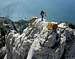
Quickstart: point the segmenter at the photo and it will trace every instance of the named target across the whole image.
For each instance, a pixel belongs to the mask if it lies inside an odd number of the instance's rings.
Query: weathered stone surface
[[[7,39],[8,40],[7,43],[6,48],[7,46],[7,53],[5,57],[5,59],[9,56],[9,59],[11,59],[10,55],[11,57],[12,55],[12,59],[60,59],[64,51],[67,41],[73,40],[73,36],[74,38],[73,33],[73,32],[71,28],[65,26],[61,24],[60,28],[52,29],[53,30],[48,30],[47,26],[48,24],[49,23],[44,21],[46,20],[42,21],[40,20],[42,19],[37,19],[33,22],[35,22],[34,26],[29,26],[25,29],[21,35],[18,33],[16,34],[11,32],[8,36]],[[65,28],[61,28],[61,26],[63,27]],[[11,52],[8,52],[9,51]]]

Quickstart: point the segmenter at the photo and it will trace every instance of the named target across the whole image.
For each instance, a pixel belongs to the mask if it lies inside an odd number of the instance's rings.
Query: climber
[[[40,14],[42,18],[42,22],[43,20],[45,14],[46,13],[42,10]]]

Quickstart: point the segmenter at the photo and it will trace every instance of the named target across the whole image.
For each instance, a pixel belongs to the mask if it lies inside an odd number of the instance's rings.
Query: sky
[[[50,20],[56,20],[54,19],[59,20],[65,20],[70,21],[74,23],[75,21],[75,0],[0,0],[0,16],[7,16],[13,19],[14,20],[16,20],[18,18],[22,18],[36,16],[40,17],[40,12],[43,8],[44,12],[45,10],[47,14],[47,18]]]

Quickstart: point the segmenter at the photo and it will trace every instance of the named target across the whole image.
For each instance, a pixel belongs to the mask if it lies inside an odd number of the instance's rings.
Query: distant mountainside
[[[30,21],[22,20],[24,19],[17,21],[14,22],[14,23],[17,29],[20,33],[22,33],[24,29],[28,26],[29,22]]]
[[[14,21],[12,21],[7,17],[0,17],[0,22],[3,22],[7,24],[12,24],[10,23]]]
[[[15,21],[15,22],[10,19],[7,17],[0,17],[0,28],[3,27],[1,28],[5,27],[6,31],[13,30],[17,30],[15,31],[20,32],[20,30],[24,31],[22,30],[25,29],[28,25],[29,21],[23,20],[24,19],[17,21]]]
[[[9,32],[9,30],[13,28],[12,23],[14,22],[9,19],[10,18],[4,17],[0,17],[0,29],[2,28],[3,29],[8,32]],[[1,31],[2,30],[0,30],[0,31]]]

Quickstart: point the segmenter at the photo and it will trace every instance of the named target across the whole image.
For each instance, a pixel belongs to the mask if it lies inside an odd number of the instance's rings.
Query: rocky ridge
[[[68,46],[67,43],[69,41],[75,40],[74,37],[75,36],[74,33],[73,29],[72,29],[65,25],[65,23],[62,23],[58,24],[58,28],[51,30],[53,29],[49,30],[48,30],[47,26],[49,22],[48,21],[47,23],[45,18],[42,22],[41,19],[42,18],[37,18],[34,22],[25,29],[24,30],[22,34],[11,32],[8,34],[6,41],[6,54],[4,58],[5,59],[60,59],[62,57],[65,47]],[[51,22],[54,24],[56,24],[56,22]]]

